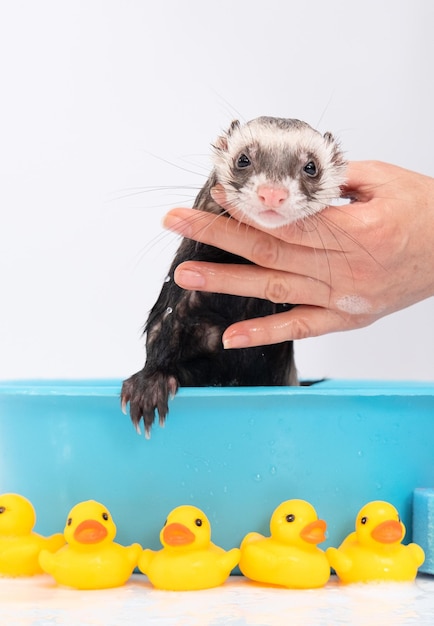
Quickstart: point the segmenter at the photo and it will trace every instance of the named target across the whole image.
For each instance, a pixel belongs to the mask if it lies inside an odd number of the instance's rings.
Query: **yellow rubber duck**
[[[339,548],[327,548],[326,554],[331,566],[343,583],[351,583],[377,581],[411,581],[416,577],[418,568],[422,565],[425,556],[421,547],[417,544],[401,545],[406,530],[395,507],[389,503],[382,501],[372,501],[365,505],[358,513],[355,525],[355,531],[346,537]]]
[[[313,506],[304,500],[292,499],[281,503],[273,512],[270,522],[271,537],[267,537],[255,532],[247,534],[241,544],[240,570],[247,577],[258,582],[282,586],[295,589],[319,588],[325,585],[330,578],[330,567],[324,552],[316,546],[325,540],[326,522],[319,519]]]
[[[43,573],[38,561],[39,554],[42,549],[52,552],[60,548],[65,543],[62,533],[56,534],[49,537],[44,537],[32,531],[36,521],[36,514],[32,503],[20,494],[8,493],[0,495],[0,575],[11,576],[30,576]]]
[[[138,543],[125,547],[113,541],[116,534],[116,527],[107,508],[92,499],[78,504],[72,508],[68,516],[63,536],[68,544],[54,554],[44,551],[40,553],[39,561],[43,570],[54,578],[58,584],[73,587],[79,589],[101,589],[121,586],[128,580],[137,564],[138,557],[142,549]]]
[[[190,505],[184,505],[176,508],[171,511],[160,534],[160,538],[163,548],[158,551],[147,549],[142,552],[138,564],[140,570],[147,575],[152,585],[159,589],[177,591],[196,590],[216,587],[224,583],[231,571],[238,563],[240,551],[236,548],[226,551],[211,542],[211,529],[210,522],[202,510]]]

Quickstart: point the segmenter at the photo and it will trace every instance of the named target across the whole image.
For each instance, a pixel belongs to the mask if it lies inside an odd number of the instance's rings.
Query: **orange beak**
[[[82,522],[78,525],[74,532],[74,539],[80,543],[85,544],[92,544],[101,542],[107,535],[107,529],[99,522],[95,520],[90,519]]]
[[[317,520],[303,527],[300,535],[305,541],[309,543],[316,544],[323,542],[326,538],[326,522],[323,520]]]
[[[401,524],[397,521],[393,520],[389,520],[381,523],[374,528],[371,533],[372,538],[377,541],[381,543],[389,544],[394,543],[400,541],[403,537],[403,532]]]
[[[179,546],[188,545],[194,542],[195,536],[187,527],[182,524],[178,523],[172,523],[164,527],[162,534],[164,541],[167,545],[175,547]]]

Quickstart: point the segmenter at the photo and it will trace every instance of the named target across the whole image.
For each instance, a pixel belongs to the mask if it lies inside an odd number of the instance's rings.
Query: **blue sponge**
[[[425,560],[418,571],[430,574],[434,574],[434,489],[430,488],[418,488],[414,490],[413,499],[413,542],[421,546],[425,553]]]

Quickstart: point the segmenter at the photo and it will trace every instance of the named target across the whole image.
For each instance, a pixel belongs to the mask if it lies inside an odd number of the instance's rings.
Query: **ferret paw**
[[[129,403],[131,421],[140,435],[140,422],[142,418],[145,426],[145,434],[146,438],[150,438],[150,431],[155,418],[156,412],[158,412],[160,426],[163,426],[168,412],[168,402],[169,398],[175,395],[179,386],[177,379],[172,375],[165,374],[161,372],[157,372],[152,375],[147,375],[143,369],[123,382],[121,393],[121,404],[123,412],[126,413],[127,404]]]

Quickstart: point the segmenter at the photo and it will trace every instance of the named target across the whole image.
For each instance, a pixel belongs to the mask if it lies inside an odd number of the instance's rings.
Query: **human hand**
[[[366,326],[386,315],[409,306],[434,294],[434,179],[390,164],[371,161],[348,163],[347,184],[343,195],[355,199],[351,204],[328,208],[308,220],[271,230],[191,209],[172,209],[163,220],[166,227],[190,238],[221,248],[250,260],[255,265],[228,265],[188,261],[179,265],[174,276],[177,283],[182,288],[263,298],[280,303],[291,303],[299,305],[286,312],[262,318],[247,320],[231,325],[222,336],[225,348],[256,346],[309,337]],[[229,212],[237,212],[225,204],[224,192],[217,187],[212,197]]]

